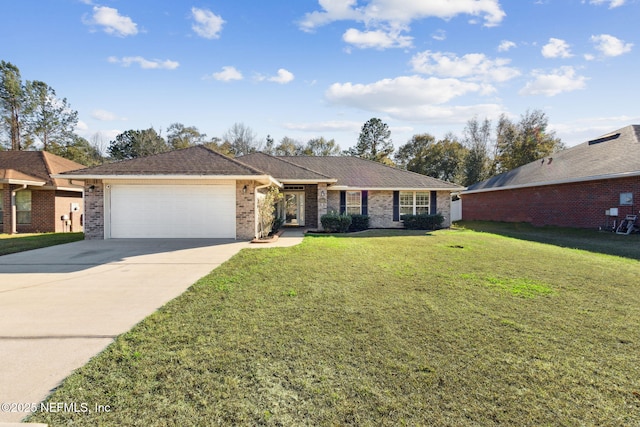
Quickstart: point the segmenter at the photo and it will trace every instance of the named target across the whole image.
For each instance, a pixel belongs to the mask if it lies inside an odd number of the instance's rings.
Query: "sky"
[[[396,149],[414,135],[428,133],[440,139],[450,132],[461,137],[466,123],[474,118],[496,122],[501,113],[516,121],[529,110],[544,110],[549,120],[549,127],[569,147],[631,124],[640,124],[640,61],[639,0],[219,0],[213,1],[191,0],[2,0],[0,34],[0,58],[19,67],[23,80],[43,80],[80,115],[76,132],[89,140],[106,144],[124,130],[154,128],[164,133],[173,122],[196,127],[209,137],[220,137],[237,122],[251,128],[261,142],[269,135],[278,143],[285,136],[304,143],[313,138],[335,139],[343,150],[356,144],[363,123],[376,116],[388,125]]]

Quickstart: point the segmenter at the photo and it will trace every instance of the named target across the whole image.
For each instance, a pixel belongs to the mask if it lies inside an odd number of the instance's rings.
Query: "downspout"
[[[18,191],[22,191],[26,189],[28,185],[23,184],[21,188],[11,190],[11,234],[17,234],[17,215],[16,198],[16,194]]]

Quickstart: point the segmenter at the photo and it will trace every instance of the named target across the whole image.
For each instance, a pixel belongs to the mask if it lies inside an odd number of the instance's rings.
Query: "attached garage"
[[[107,184],[105,195],[109,214],[106,219],[107,235],[113,238],[236,238],[236,202],[235,181],[228,182],[204,185],[182,184]]]

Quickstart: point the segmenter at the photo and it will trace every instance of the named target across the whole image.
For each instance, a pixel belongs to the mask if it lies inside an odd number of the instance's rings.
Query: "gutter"
[[[640,176],[640,171],[632,171],[634,172],[629,172],[591,176],[587,177],[566,179],[542,182],[538,182],[515,185],[510,185],[499,187],[495,187],[472,190],[463,190],[460,195],[482,193],[496,191],[518,189],[536,187],[584,182],[632,177]]]
[[[456,192],[461,191],[464,187],[445,188],[429,187],[396,187],[392,188],[370,187],[341,186],[330,186],[326,189],[329,191],[347,191],[351,190],[358,191],[445,191]]]

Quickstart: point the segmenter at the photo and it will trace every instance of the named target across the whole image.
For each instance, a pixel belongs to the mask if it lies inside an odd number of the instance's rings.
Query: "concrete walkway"
[[[167,302],[183,293],[190,285],[244,248],[264,248],[294,246],[302,241],[302,233],[295,230],[288,230],[275,243],[257,244],[218,239],[119,239],[99,241],[83,241],[4,256],[0,256],[0,363],[0,403],[38,404],[74,370],[86,364],[88,360],[108,346],[116,336],[125,332]],[[20,421],[27,413],[9,412],[4,404],[0,409],[0,423]]]

